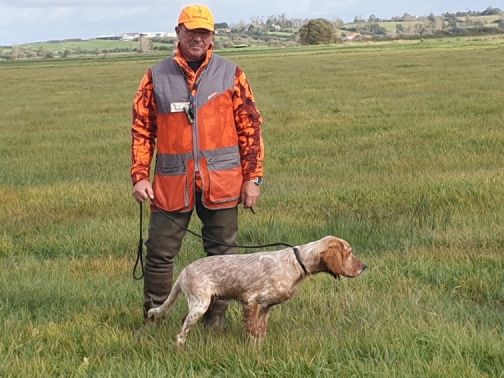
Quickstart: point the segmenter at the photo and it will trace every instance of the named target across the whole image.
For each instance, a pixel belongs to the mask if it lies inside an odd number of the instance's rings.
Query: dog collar
[[[296,258],[298,262],[301,266],[305,274],[308,274],[308,272],[306,268],[301,259],[298,248],[297,247],[293,247],[294,253]]]

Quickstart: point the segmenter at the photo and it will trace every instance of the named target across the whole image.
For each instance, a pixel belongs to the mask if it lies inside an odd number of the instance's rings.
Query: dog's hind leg
[[[188,298],[188,303],[189,311],[185,319],[180,332],[179,333],[176,338],[176,343],[178,347],[183,347],[186,341],[188,334],[190,330],[205,313],[209,307],[211,303],[211,297],[202,297],[192,296]]]

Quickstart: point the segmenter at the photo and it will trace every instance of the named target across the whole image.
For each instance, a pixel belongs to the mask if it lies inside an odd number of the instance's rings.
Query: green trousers
[[[146,243],[147,251],[144,268],[144,315],[150,308],[160,306],[170,293],[173,281],[173,268],[176,257],[181,247],[186,231],[175,224],[162,212],[151,212],[148,235]],[[201,193],[196,194],[196,212],[203,225],[201,232],[204,237],[233,245],[236,240],[238,229],[238,207],[228,209],[212,210],[206,209],[201,202]],[[212,325],[217,322],[221,322],[228,305],[227,301],[217,299],[210,307],[204,317],[205,324]],[[234,248],[220,245],[204,240],[203,248],[207,256],[234,253]],[[191,218],[192,212],[170,212],[167,214],[179,224],[187,228]]]

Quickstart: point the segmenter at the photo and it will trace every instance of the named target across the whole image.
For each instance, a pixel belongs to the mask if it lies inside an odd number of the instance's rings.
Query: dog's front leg
[[[259,344],[263,340],[265,339],[267,331],[267,324],[269,312],[269,306],[262,306],[261,304],[253,303],[243,304],[244,321],[247,335],[255,344]]]
[[[261,308],[258,315],[258,323],[259,339],[264,341],[265,337],[266,339],[269,314],[270,307],[268,306],[261,306]]]

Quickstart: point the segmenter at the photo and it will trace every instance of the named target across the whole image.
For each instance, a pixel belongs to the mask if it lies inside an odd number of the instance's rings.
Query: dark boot
[[[144,279],[144,303],[143,307],[144,313],[144,318],[146,321],[148,320],[147,315],[148,310],[155,307],[159,307],[167,298],[171,290],[171,274],[167,275],[168,274],[158,275],[153,273],[149,273],[145,272]]]
[[[173,266],[175,258],[180,249],[182,241],[185,231],[168,219],[164,214],[157,212],[151,212],[149,228],[149,237],[146,242],[147,252],[145,260],[144,277],[144,316],[146,319],[148,310],[151,308],[160,306],[167,298],[171,290],[173,275]],[[180,224],[187,228],[192,213],[170,213],[169,216]]]
[[[218,330],[222,330],[226,328],[225,314],[229,304],[229,302],[221,299],[216,299],[212,304],[204,315],[203,318],[204,326],[210,328]]]

